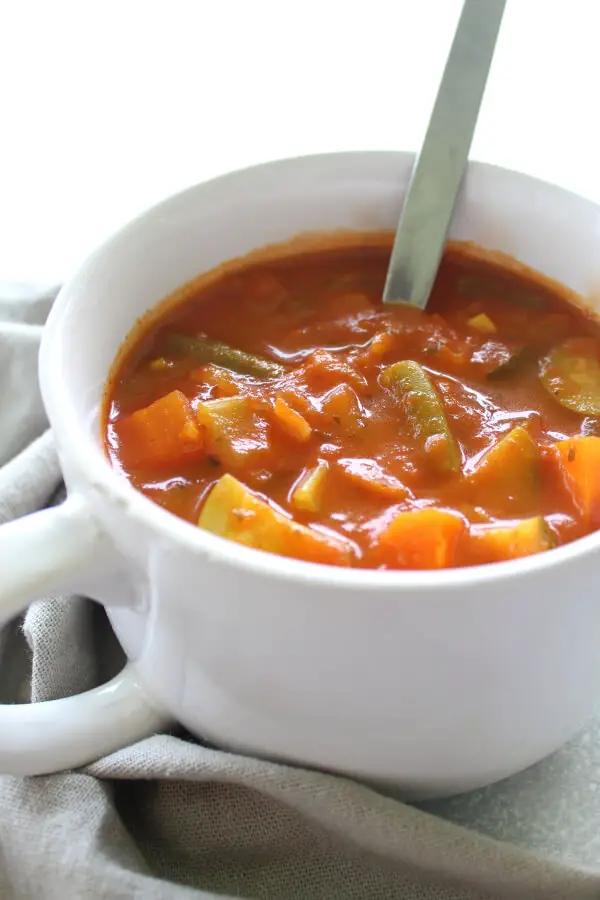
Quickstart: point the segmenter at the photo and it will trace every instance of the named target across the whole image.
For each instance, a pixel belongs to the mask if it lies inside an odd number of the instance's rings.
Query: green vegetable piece
[[[556,347],[540,362],[540,380],[548,392],[564,408],[579,414],[596,416],[600,415],[600,366],[598,360],[598,346],[595,340],[588,338],[571,338]]]
[[[393,394],[399,402],[413,433],[415,439],[433,467],[438,471],[444,473],[460,471],[461,465],[461,456],[445,416],[441,400],[423,368],[416,361],[406,360],[388,366],[380,375],[380,383]]]
[[[234,371],[240,374],[246,374],[261,378],[277,378],[282,376],[285,371],[284,367],[267,359],[233,348],[219,341],[213,340],[203,335],[190,336],[178,333],[171,333],[167,339],[166,344],[168,350],[180,356],[192,356],[197,363],[212,363]]]

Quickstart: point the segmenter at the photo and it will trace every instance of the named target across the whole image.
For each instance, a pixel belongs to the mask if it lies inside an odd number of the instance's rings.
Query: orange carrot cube
[[[159,466],[182,462],[187,459],[204,453],[202,435],[189,400],[181,391],[175,390],[153,402],[148,406],[135,412],[118,424],[117,434],[123,448],[132,464]]]
[[[553,448],[554,459],[563,482],[573,501],[586,523],[594,527],[600,527],[600,436],[577,436],[556,443]]]
[[[379,536],[378,543],[390,565],[407,569],[440,569],[452,566],[458,542],[467,529],[464,519],[456,513],[449,510],[436,508],[425,508],[399,512]]]

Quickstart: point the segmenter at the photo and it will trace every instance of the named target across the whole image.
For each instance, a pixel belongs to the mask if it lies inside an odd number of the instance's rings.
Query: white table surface
[[[462,0],[305,0],[297,4],[251,0],[0,0],[0,280],[60,282],[97,243],[144,207],[192,183],[236,167],[280,156],[336,149],[415,148],[421,139]],[[510,0],[473,150],[472,156],[541,176],[600,201],[600,74],[600,0]],[[509,782],[458,800],[431,805],[433,810],[494,836],[584,863],[600,865],[600,723],[557,755]]]
[[[64,278],[98,242],[143,208],[181,188],[227,170],[269,158],[323,150],[381,148],[415,148],[421,140],[462,0],[304,0],[297,4],[267,0],[0,0],[0,277],[53,282]],[[600,25],[600,0],[510,0],[472,152],[472,156],[530,172],[600,200],[600,148],[597,140]]]

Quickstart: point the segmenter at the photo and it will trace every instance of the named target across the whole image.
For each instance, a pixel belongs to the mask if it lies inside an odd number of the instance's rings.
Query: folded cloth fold
[[[142,898],[146,900],[225,897],[294,900],[349,898],[407,898],[411,900],[585,900],[600,897],[600,875],[577,860],[569,861],[560,844],[538,842],[537,849],[554,850],[554,857],[537,854],[535,834],[524,838],[522,847],[499,841],[448,821],[449,816],[468,824],[470,808],[487,823],[496,807],[508,821],[511,795],[518,806],[536,778],[526,775],[484,792],[419,809],[342,778],[230,754],[201,745],[184,734],[154,736],[93,763],[85,770],[29,779],[0,776],[0,896],[5,900],[35,898]],[[37,347],[42,325],[55,293],[12,285],[0,297],[0,524],[61,500],[61,476],[37,386]],[[9,625],[0,636],[0,698],[3,702],[42,701],[81,692],[109,678],[123,663],[123,656],[101,607],[84,598],[46,598],[31,605],[22,622]],[[577,768],[600,766],[592,746],[594,729],[550,765],[576,757]],[[532,792],[533,823],[555,821],[555,808],[565,809],[562,799],[554,797],[545,816],[534,812],[542,800]],[[593,857],[600,858],[598,836]],[[583,769],[588,789],[592,777]]]

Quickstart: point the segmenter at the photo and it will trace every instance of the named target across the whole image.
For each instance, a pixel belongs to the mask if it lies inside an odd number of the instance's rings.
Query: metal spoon
[[[505,6],[507,0],[465,0],[423,144],[415,163],[396,233],[383,294],[384,304],[408,303],[422,309],[426,307],[441,259],[456,200],[466,169],[469,152]]]

